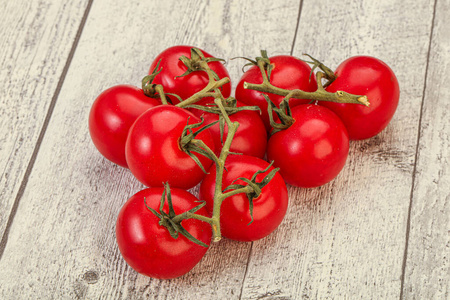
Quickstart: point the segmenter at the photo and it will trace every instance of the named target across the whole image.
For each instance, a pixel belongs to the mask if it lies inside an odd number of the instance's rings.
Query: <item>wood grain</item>
[[[401,281],[406,232],[421,104],[426,68],[412,66],[426,66],[433,14],[433,3],[428,1],[342,1],[332,3],[328,1],[304,1],[294,51],[296,55],[306,52],[320,59],[333,68],[349,56],[360,54],[371,55],[381,59],[391,66],[397,76],[401,86],[400,104],[392,122],[384,132],[369,140],[351,143],[350,155],[346,167],[334,182],[317,189],[306,190],[290,188],[291,205],[284,222],[277,232],[264,241],[254,243],[243,291],[243,299],[301,299],[394,299],[400,297]]]
[[[122,1],[99,0],[94,2],[60,93],[43,141],[11,227],[9,239],[0,264],[0,298],[15,298],[18,294],[22,298],[134,298],[182,299],[188,297],[237,299],[240,295],[251,244],[224,241],[212,247],[202,262],[190,273],[179,279],[168,281],[155,280],[139,275],[125,264],[117,248],[114,231],[115,221],[121,205],[134,193],[143,188],[127,170],[116,166],[102,158],[92,144],[87,129],[87,118],[92,101],[102,90],[119,83],[139,84],[153,57],[165,48],[177,44],[191,44],[207,49],[211,53],[225,58],[244,55],[259,56],[259,49],[266,47],[280,53],[289,53],[296,27],[299,1],[290,1],[281,5],[267,1],[262,7],[259,1],[206,2],[202,1],[183,2],[182,8],[177,1],[160,1],[149,4],[139,1],[129,1],[125,7]],[[231,78],[237,80],[242,62],[230,64]],[[281,16],[286,23],[279,23]],[[260,15],[253,14],[256,8]]]
[[[89,10],[89,1],[4,1],[0,15],[0,112],[0,237],[11,219],[9,231],[0,248],[0,299],[381,299],[449,299],[450,208],[449,141],[449,90],[445,79],[450,75],[449,0],[338,1],[312,0],[267,1],[143,1],[95,0]],[[260,48],[268,50],[269,55],[310,53],[333,68],[349,56],[360,54],[373,55],[387,62],[397,75],[401,90],[400,106],[387,130],[372,139],[352,143],[347,165],[337,179],[325,186],[314,189],[289,188],[290,206],[284,222],[272,235],[258,242],[242,243],[225,240],[212,246],[203,260],[188,275],[172,280],[154,280],[138,274],[125,263],[118,250],[114,235],[116,217],[125,200],[144,187],[128,171],[103,159],[91,142],[87,128],[87,119],[91,103],[101,91],[116,84],[139,84],[154,56],[164,49],[175,44],[195,45],[219,57],[258,56]],[[240,60],[228,60],[227,65],[234,87],[242,73]],[[78,43],[77,34],[87,7],[89,12]]]
[[[450,77],[450,39],[448,33],[450,25],[446,12],[450,11],[450,1],[437,1],[436,13],[430,50],[426,85],[420,130],[416,169],[412,202],[408,243],[403,299],[450,299],[450,160],[450,106],[449,102],[450,92],[446,78]]]
[[[43,0],[45,1],[4,1],[0,14],[0,78],[2,85],[0,92],[0,167],[0,241],[5,229],[12,209],[32,156],[53,97],[57,88],[58,82],[69,55],[80,23],[88,1],[73,2],[65,4],[59,1]]]

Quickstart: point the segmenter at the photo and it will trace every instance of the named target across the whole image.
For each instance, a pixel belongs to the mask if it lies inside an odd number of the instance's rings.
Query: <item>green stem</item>
[[[219,161],[217,157],[213,151],[204,143],[204,141],[196,139],[193,139],[189,142],[192,144],[199,147],[204,149],[211,157],[213,161],[217,164]]]
[[[173,218],[174,222],[183,220],[189,218],[197,219],[211,224],[213,235],[213,241],[217,242],[221,240],[220,216],[221,205],[225,198],[240,193],[250,192],[253,190],[250,186],[223,193],[223,176],[225,168],[225,162],[230,151],[232,141],[239,126],[239,122],[231,122],[223,104],[225,100],[219,88],[230,82],[229,78],[216,79],[213,72],[206,61],[200,61],[197,69],[204,71],[208,74],[209,82],[202,90],[176,105],[182,108],[193,104],[205,97],[215,97],[214,101],[221,113],[228,127],[228,132],[221,151],[218,158],[214,153],[205,143],[200,140],[192,139],[190,143],[205,150],[214,162],[216,166],[216,180],[214,194],[214,199],[212,217],[210,218],[190,212],[186,212]]]
[[[216,163],[216,181],[214,195],[214,203],[212,217],[213,241],[217,242],[221,240],[220,222],[220,213],[221,205],[226,196],[222,193],[223,187],[223,175],[225,167],[225,162],[228,155],[231,144],[235,134],[238,128],[239,124],[238,122],[231,122],[226,112],[222,103],[218,98],[213,102],[218,106],[222,113],[227,124],[228,128],[228,133],[221,152]]]
[[[258,91],[266,93],[270,93],[283,96],[289,96],[289,98],[303,99],[307,99],[321,101],[327,101],[339,103],[347,103],[362,104],[366,106],[370,105],[367,96],[350,94],[343,91],[339,91],[332,93],[325,91],[318,90],[314,92],[309,92],[303,91],[299,89],[291,90],[283,89],[276,87],[269,83],[255,84],[244,82],[244,88]]]
[[[199,64],[198,63],[200,69],[206,71],[207,75],[208,75],[208,79],[210,83],[215,81],[214,74],[213,72],[206,61],[200,61]]]
[[[211,97],[221,96],[221,93],[217,93],[217,89],[230,82],[230,79],[227,77],[217,80],[214,77],[214,73],[211,69],[206,61],[200,61],[199,64],[199,69],[206,72],[208,76],[209,81],[206,87],[205,87],[200,91],[196,93],[190,97],[176,105],[177,106],[182,108],[193,104],[197,102],[201,99],[205,97]],[[215,91],[214,93],[211,91]]]
[[[323,63],[316,59],[311,56],[311,55],[305,53],[303,54],[307,56],[313,61],[311,62],[307,62],[314,64],[313,69],[316,67],[320,68],[324,73],[326,75],[324,76],[328,81],[326,84],[326,86],[330,84],[335,80],[337,79],[337,77],[335,73],[329,68],[323,64]]]
[[[220,80],[211,82],[203,89],[202,90],[176,105],[177,106],[182,108],[193,104],[197,102],[201,99],[205,97],[208,97],[216,95],[212,93],[209,91],[219,88],[224,85],[230,82],[230,79],[227,77],[225,77],[221,79]]]
[[[265,65],[266,67],[266,62],[262,60],[258,60],[257,62],[257,66],[259,67],[263,80],[263,82],[269,82],[269,79],[266,72]],[[244,87],[245,89],[245,86]]]
[[[277,87],[271,84],[268,79],[264,67],[263,62],[257,62],[263,78],[263,83],[259,84],[255,84],[244,82],[244,88],[254,90],[265,93],[270,93],[287,97],[287,98],[306,99],[318,101],[326,101],[340,103],[346,103],[361,104],[367,106],[371,105],[366,95],[355,95],[342,91],[337,91],[333,93],[326,91],[323,87],[321,81],[322,78],[326,77],[324,73],[320,72],[317,72],[317,77],[318,89],[314,92],[308,92],[298,89],[290,90]]]
[[[161,101],[163,105],[168,105],[168,103],[167,99],[163,90],[163,86],[159,84],[155,86],[155,91],[159,94],[160,98]]]
[[[199,147],[206,151],[214,162],[216,166],[216,180],[214,194],[213,212],[211,218],[206,217],[189,212],[186,212],[177,216],[173,220],[174,222],[183,220],[188,218],[192,218],[207,222],[207,223],[211,224],[213,233],[213,241],[217,242],[221,240],[220,218],[220,213],[221,205],[224,199],[235,194],[242,193],[251,192],[253,189],[249,187],[238,189],[225,193],[222,192],[223,188],[223,176],[225,168],[225,162],[230,151],[231,144],[239,125],[238,121],[232,123],[227,113],[221,98],[224,98],[219,96],[214,101],[223,116],[228,128],[228,132],[219,157],[217,157],[213,151],[202,141],[194,138],[189,141],[191,143],[195,146]],[[220,90],[217,95],[221,95]]]
[[[224,193],[220,196],[223,198],[222,201],[226,198],[233,196],[237,194],[243,193],[246,194],[254,191],[254,189],[250,186],[245,186],[245,187],[233,190],[229,192]]]
[[[210,224],[212,224],[212,218],[207,217],[202,215],[196,214],[188,211],[176,216],[171,220],[175,223],[181,222],[182,220],[187,219],[195,219],[206,222]]]

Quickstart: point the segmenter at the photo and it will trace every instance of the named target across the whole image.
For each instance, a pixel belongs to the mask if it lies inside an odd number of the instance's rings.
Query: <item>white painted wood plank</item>
[[[420,132],[420,137],[411,211],[405,278],[403,289],[403,299],[450,299],[450,150],[450,105],[449,101],[450,93],[446,78],[450,77],[450,38],[449,34],[450,24],[448,17],[450,6],[450,1],[437,1],[436,14],[434,23],[425,94]]]
[[[126,265],[118,251],[114,233],[115,221],[121,205],[133,194],[143,188],[128,171],[104,160],[91,143],[87,127],[89,109],[96,96],[104,89],[119,83],[138,84],[147,71],[153,57],[165,48],[177,44],[189,44],[201,47],[213,54],[227,58],[245,55],[257,56],[261,48],[271,49],[275,53],[289,53],[295,31],[299,1],[290,1],[280,4],[273,1],[191,1],[187,2],[171,1],[155,1],[150,4],[140,1],[117,1],[95,0],[59,97],[51,120],[10,231],[10,237],[0,264],[0,298],[89,298],[141,298],[178,299],[195,298],[206,299],[215,297],[237,299],[240,294],[251,244],[223,241],[211,248],[202,262],[189,274],[179,279],[167,281],[155,280],[139,275]],[[229,64],[232,78],[237,79],[241,71],[242,62],[234,62]],[[258,8],[259,16],[254,13]]]
[[[0,209],[0,241],[4,231],[17,194],[31,158],[59,79],[67,60],[88,1],[67,1],[63,2],[50,0],[36,1],[18,1],[1,1],[0,20],[0,80],[1,84],[0,93]]]
[[[392,122],[384,132],[369,140],[351,143],[350,155],[346,167],[334,182],[321,188],[308,190],[290,188],[291,204],[286,219],[275,235],[271,236],[268,241],[255,242],[243,289],[243,299],[258,299],[266,297],[273,299],[397,299],[401,290],[401,280],[408,212],[411,190],[418,129],[433,11],[433,1],[304,1],[294,53],[298,55],[305,52],[315,56],[334,68],[342,61],[352,55],[362,54],[375,56],[389,64],[397,75],[401,90],[400,105]]]

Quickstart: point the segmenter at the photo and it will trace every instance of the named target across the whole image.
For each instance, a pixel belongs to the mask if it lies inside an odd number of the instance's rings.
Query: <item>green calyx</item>
[[[275,133],[288,128],[296,121],[292,116],[291,110],[289,104],[289,98],[284,98],[280,104],[279,108],[274,104],[266,94],[262,94],[268,103],[268,113],[271,127],[273,128],[271,135],[275,134]],[[281,123],[276,122],[274,119],[273,112],[277,115]]]
[[[219,125],[221,142],[223,146],[223,140],[225,130],[225,126],[226,122],[221,110],[216,104],[208,104],[207,106],[197,105],[191,105],[186,107],[192,108],[219,115],[219,121],[218,119]],[[232,115],[238,112],[248,110],[256,111],[260,111],[260,108],[257,106],[247,106],[237,107],[237,101],[234,97],[230,97],[226,99],[222,99],[223,108],[228,116]]]
[[[239,191],[243,189],[248,191],[245,192],[249,201],[249,207],[251,218],[249,225],[253,222],[253,200],[259,197],[262,192],[262,188],[268,184],[279,170],[279,168],[276,168],[271,171],[259,182],[256,181],[257,176],[266,172],[273,166],[273,160],[266,169],[255,172],[251,179],[244,178],[242,177],[238,178],[233,181],[234,182],[238,180],[244,181],[247,185],[241,184],[232,184],[227,187],[223,192],[230,190]],[[233,191],[227,193],[234,194]]]
[[[266,50],[259,50],[261,51],[261,55],[260,57],[256,57],[254,60],[249,58],[243,57],[237,57],[232,59],[240,58],[248,61],[248,63],[243,66],[242,71],[245,72],[245,68],[251,66],[258,66],[261,70],[261,72],[267,72],[267,77],[270,82],[271,71],[272,72],[274,66],[271,63]]]
[[[206,62],[206,64],[210,62],[225,62],[225,60],[223,59],[212,57],[205,57],[201,50],[197,48],[191,48],[191,58],[189,58],[183,55],[179,59],[183,62],[187,69],[186,70],[182,75],[176,77],[182,77],[187,75],[193,72],[200,71],[204,71],[205,69],[204,65]],[[220,79],[218,75],[213,71],[211,70],[212,73],[215,80],[219,80]]]
[[[224,60],[219,58],[209,57],[206,58],[202,52],[197,48],[191,48],[191,58],[182,55],[179,59],[183,62],[186,67],[186,71],[181,75],[175,78],[185,76],[193,72],[201,71],[206,73],[209,81],[207,85],[200,91],[196,93],[188,98],[183,100],[178,97],[179,102],[176,106],[181,107],[186,107],[190,105],[194,104],[203,98],[208,97],[219,98],[223,98],[221,92],[222,86],[230,82],[229,77],[219,78],[216,72],[209,67],[208,62],[223,62]]]
[[[144,94],[148,96],[153,98],[157,98],[156,84],[153,84],[153,81],[158,74],[162,71],[162,67],[161,70],[159,67],[161,60],[159,60],[155,68],[153,69],[152,73],[146,76],[142,79],[142,88],[144,92]]]
[[[145,95],[152,98],[160,98],[162,103],[162,104],[166,104],[171,103],[170,99],[166,98],[166,94],[164,93],[163,86],[159,84],[154,84],[153,81],[157,75],[161,72],[162,68],[160,69],[159,67],[161,60],[159,60],[155,68],[153,69],[152,73],[146,76],[142,79],[142,88],[144,92]],[[169,94],[175,96],[177,95],[171,94]]]
[[[189,240],[196,244],[204,247],[208,247],[208,245],[197,239],[193,236],[182,226],[181,222],[184,218],[179,218],[178,219],[173,207],[171,194],[169,184],[165,182],[164,187],[164,191],[162,195],[160,203],[159,212],[152,208],[147,205],[145,197],[144,199],[144,203],[149,210],[156,216],[160,219],[159,225],[165,227],[173,238],[177,239],[180,234],[184,236]],[[199,205],[184,213],[185,214],[189,213],[193,214],[206,205],[206,202],[204,202]],[[169,213],[167,213],[163,210],[166,199],[167,198],[169,209]]]
[[[203,141],[196,138],[200,133],[215,125],[218,121],[210,123],[210,124],[203,126],[204,119],[201,116],[201,122],[193,124],[189,124],[189,117],[187,123],[183,130],[182,134],[180,138],[180,148],[190,156],[197,164],[201,168],[204,173],[208,173],[205,169],[197,156],[193,152],[200,154],[214,161],[218,160],[214,153]],[[198,130],[194,132],[195,128],[199,128]]]
[[[303,55],[308,56],[311,60],[312,61],[301,60],[305,62],[313,65],[311,69],[310,76],[310,80],[315,71],[318,67],[324,74],[324,78],[327,79],[327,83],[323,85],[323,89],[324,88],[333,82],[337,77],[335,73],[329,68],[321,62],[310,55],[305,53],[303,53]]]

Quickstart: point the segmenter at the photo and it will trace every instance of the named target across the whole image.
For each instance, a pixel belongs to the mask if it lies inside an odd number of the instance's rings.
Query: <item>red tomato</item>
[[[125,204],[119,213],[116,225],[116,237],[120,252],[127,263],[135,270],[141,274],[155,278],[168,279],[181,276],[189,271],[201,260],[208,248],[196,244],[180,234],[177,239],[173,238],[167,229],[159,224],[160,219],[147,208],[146,204],[159,213],[160,201],[164,188],[158,187],[143,190],[132,196]],[[207,223],[193,219],[185,219],[180,224],[197,239],[209,246],[212,237],[211,226]],[[172,201],[175,213],[180,214],[193,208],[199,204],[196,197],[184,190],[171,188]],[[206,208],[201,208],[195,214],[207,215]],[[166,200],[163,211],[169,213],[168,205]]]
[[[317,86],[314,74],[310,77],[311,69],[308,64],[295,57],[286,55],[281,55],[268,58],[273,66],[270,79],[271,84],[277,87],[290,90],[295,89],[300,89],[309,92],[314,92],[317,88]],[[267,110],[268,106],[266,99],[261,94],[261,92],[243,88],[244,82],[258,84],[262,83],[262,76],[259,67],[253,66],[244,73],[237,86],[235,94],[237,99],[249,105],[255,105],[261,107],[262,118],[268,131],[271,129]],[[284,97],[274,94],[266,93],[275,105],[279,106]],[[300,104],[309,103],[311,100],[297,99],[290,99],[290,108]]]
[[[262,192],[258,198],[253,199],[253,222],[249,225],[252,219],[250,214],[249,201],[246,194],[238,194],[230,197],[224,200],[221,206],[221,213],[220,222],[222,235],[227,238],[242,241],[252,241],[260,239],[268,235],[276,229],[282,221],[286,213],[288,204],[288,195],[286,186],[281,176],[277,173],[273,178],[266,186],[262,188]],[[243,155],[231,155],[226,159],[223,181],[223,188],[229,186],[236,179],[240,177],[251,179],[254,174],[258,171],[264,170],[269,164],[264,160],[254,157]],[[206,201],[206,208],[211,214],[213,209],[213,201],[216,178],[216,168],[214,164],[200,186],[200,193],[199,198]],[[261,181],[273,168],[257,176],[257,182]],[[234,184],[242,184],[247,185],[242,180],[236,180]]]
[[[203,71],[195,71],[188,75],[180,77],[176,77],[185,73],[187,69],[183,62],[178,59],[182,56],[185,56],[191,59],[191,46],[180,45],[171,47],[165,50],[156,57],[150,67],[149,73],[150,75],[160,61],[159,67],[162,71],[157,75],[153,81],[154,84],[162,84],[164,88],[164,93],[173,93],[178,95],[184,100],[203,89],[209,82],[207,73]],[[228,72],[225,67],[221,62],[211,62],[207,64],[220,78],[229,77]],[[221,92],[225,98],[229,97],[231,93],[231,83],[223,85]],[[173,104],[179,103],[178,99],[168,96],[172,100]],[[205,57],[212,57],[210,54],[200,49]]]
[[[193,159],[185,152],[180,147],[180,138],[189,118],[189,124],[199,123],[200,119],[185,109],[169,105],[161,105],[148,110],[138,118],[130,129],[126,144],[126,160],[131,171],[137,179],[147,186],[162,186],[164,182],[168,182],[170,186],[188,189],[193,187],[199,183],[203,178],[206,175]],[[205,130],[198,135],[197,139],[203,140],[214,152],[214,142],[209,131]],[[213,162],[201,154],[196,154],[206,171]]]
[[[94,144],[101,154],[109,160],[123,167],[127,167],[125,156],[125,144],[129,129],[136,119],[144,112],[150,108],[161,104],[159,100],[148,97],[144,94],[143,90],[130,85],[119,85],[110,88],[101,93],[94,102],[90,111],[89,120],[89,129],[92,140]]]
[[[270,137],[267,148],[267,157],[269,161],[274,160],[274,166],[280,167],[280,173],[288,184],[299,187],[315,187],[320,186],[334,179],[342,169],[345,164],[348,155],[349,147],[349,141],[347,132],[344,125],[337,115],[328,109],[322,106],[306,104],[297,106],[292,109],[292,116],[296,121],[288,128],[277,132]]]
[[[232,122],[239,121],[239,127],[233,139],[230,149],[231,152],[240,153],[251,156],[263,158],[266,152],[267,138],[267,133],[263,121],[261,120],[259,112],[248,110],[240,111],[229,116],[229,117]],[[209,128],[215,143],[216,154],[219,155],[222,148],[222,141],[220,135],[220,125],[218,123]],[[219,120],[219,115],[214,113],[205,112],[197,109],[193,109],[192,112],[198,116],[203,115],[205,125]],[[225,123],[223,138],[224,143],[228,132],[228,127]],[[237,107],[245,106],[245,105],[237,101]]]
[[[335,92],[339,90],[354,94],[367,96],[370,103],[369,107],[353,104],[343,104],[321,101],[320,104],[334,111],[341,119],[346,126],[350,140],[360,140],[370,138],[376,135],[386,127],[392,118],[398,105],[399,97],[399,85],[395,75],[388,65],[376,58],[365,56],[356,56],[348,59],[341,63],[336,70],[337,79],[327,87],[326,91]]]

